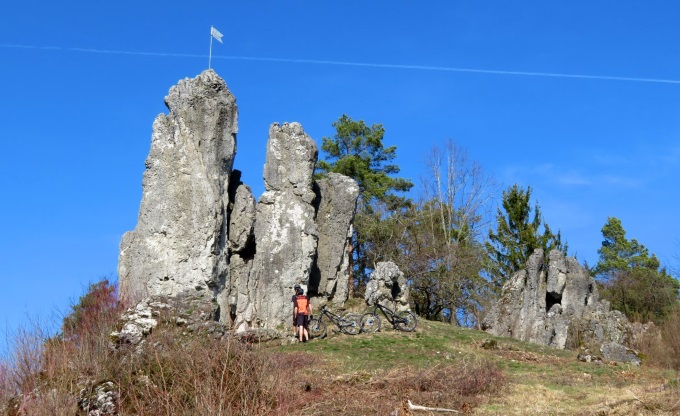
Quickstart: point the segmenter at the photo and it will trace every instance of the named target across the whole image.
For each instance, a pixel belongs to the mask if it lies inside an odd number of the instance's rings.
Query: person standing
[[[295,325],[297,329],[297,335],[300,342],[305,342],[309,341],[309,333],[307,328],[309,320],[309,317],[312,313],[312,307],[309,301],[309,297],[305,295],[303,290],[298,284],[294,288],[296,293],[293,299],[294,308],[293,313]]]

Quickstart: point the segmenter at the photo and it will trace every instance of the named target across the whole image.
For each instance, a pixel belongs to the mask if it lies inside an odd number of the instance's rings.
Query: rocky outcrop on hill
[[[366,287],[365,296],[367,304],[371,306],[378,303],[396,311],[401,311],[410,310],[409,301],[409,297],[410,291],[403,273],[394,262],[389,261],[387,262],[379,262],[371,275]]]
[[[551,251],[546,262],[543,251],[539,249],[534,252],[527,262],[525,269],[519,271],[510,277],[504,286],[499,300],[491,309],[482,326],[488,332],[498,336],[505,336],[562,349],[573,349],[583,346],[599,349],[605,359],[617,360],[607,355],[607,351],[615,351],[620,358],[620,346],[629,342],[630,326],[625,316],[618,311],[611,311],[609,303],[604,300],[600,300],[594,278],[573,258],[568,258],[558,250]]]
[[[140,297],[153,296],[173,296],[187,290],[216,291],[227,275],[226,247],[228,188],[235,152],[237,127],[237,109],[235,99],[222,79],[209,69],[193,79],[184,79],[171,89],[165,101],[170,111],[168,115],[159,115],[154,122],[150,152],[147,159],[143,182],[143,193],[137,226],[122,237],[118,271],[123,294]]]
[[[295,284],[308,283],[316,253],[318,234],[313,203],[316,196],[312,188],[312,176],[318,153],[316,145],[297,123],[279,125],[275,123],[270,127],[266,161],[264,169],[265,191],[258,201],[255,225],[255,238],[257,246],[251,275],[257,283],[255,306],[260,321],[258,325],[269,329],[291,319],[291,300]]]
[[[159,115],[154,123],[151,146],[143,181],[143,193],[137,227],[122,237],[119,264],[121,292],[128,297],[143,298],[140,311],[146,320],[148,299],[198,299],[205,304],[198,309],[215,310],[205,319],[216,320],[238,332],[281,329],[289,327],[294,284],[310,288],[316,304],[331,302],[342,304],[347,298],[348,239],[351,229],[358,192],[357,182],[341,175],[332,174],[317,183],[312,179],[318,151],[316,145],[298,123],[271,124],[264,170],[265,192],[256,203],[250,187],[240,181],[240,171],[232,170],[236,151],[237,113],[236,101],[223,80],[210,69],[193,79],[183,80],[173,87],[166,98],[169,115]],[[148,330],[141,324],[119,334],[123,343],[136,339]]]

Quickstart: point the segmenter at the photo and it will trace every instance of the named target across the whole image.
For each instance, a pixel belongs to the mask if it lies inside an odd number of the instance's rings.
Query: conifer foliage
[[[610,216],[602,229],[603,240],[601,248],[598,250],[599,260],[593,271],[602,285],[602,295],[611,302],[613,308],[624,312],[629,318],[645,322],[651,320],[660,323],[670,313],[673,308],[678,306],[678,291],[680,287],[680,282],[669,275],[665,269],[660,267],[660,262],[654,254],[649,255],[649,250],[635,239],[628,240],[620,219]]]
[[[552,249],[558,249],[566,253],[568,246],[562,244],[560,232],[553,234],[549,226],[543,219],[537,202],[533,209],[533,217],[530,204],[532,188],[528,186],[526,190],[516,184],[503,192],[502,209],[498,209],[496,217],[497,223],[497,231],[489,230],[489,240],[485,244],[489,259],[489,264],[487,270],[495,286],[499,289],[511,275],[525,266],[527,260],[537,248],[543,249],[546,256]],[[544,230],[541,234],[541,225]]]
[[[385,131],[381,124],[366,125],[362,120],[356,121],[344,114],[332,124],[336,131],[334,137],[324,137],[321,148],[325,155],[325,160],[318,161],[316,176],[321,177],[331,172],[343,174],[357,181],[360,191],[350,256],[350,292],[354,287],[354,279],[359,287],[367,280],[368,269],[373,265],[369,263],[367,251],[377,237],[374,233],[380,233],[379,223],[409,205],[410,201],[402,194],[410,190],[413,184],[410,180],[396,176],[400,171],[399,166],[393,163],[396,156],[396,146],[384,147],[383,142]]]

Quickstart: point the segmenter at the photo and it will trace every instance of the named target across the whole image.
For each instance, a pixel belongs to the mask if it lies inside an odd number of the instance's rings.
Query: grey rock
[[[214,336],[222,334],[226,326],[239,333],[263,332],[271,334],[289,326],[292,306],[290,301],[295,283],[310,288],[314,304],[344,303],[348,293],[349,242],[358,189],[354,180],[332,173],[317,185],[312,181],[318,151],[316,145],[298,123],[271,124],[263,175],[265,191],[257,203],[249,187],[241,182],[239,170],[232,170],[236,150],[237,114],[235,99],[222,79],[209,69],[193,79],[184,79],[171,89],[166,99],[168,115],[159,115],[154,122],[151,145],[143,180],[142,200],[136,227],[121,239],[118,269],[122,295],[139,305],[123,317],[120,331],[112,335],[118,344],[141,344],[169,309],[175,318],[162,318],[189,331],[204,331]],[[158,310],[153,304],[166,305],[166,312]],[[199,311],[198,315],[186,314],[187,310]]]
[[[230,263],[230,271],[233,285],[232,294],[229,301],[229,307],[233,312],[233,321],[232,325],[236,332],[242,332],[250,329],[255,326],[256,311],[255,310],[255,302],[257,298],[257,287],[254,275],[251,280],[251,274],[253,262],[253,258],[242,257],[239,255],[232,255]]]
[[[404,275],[395,263],[389,261],[387,262],[379,262],[371,275],[366,287],[365,296],[365,300],[369,306],[379,303],[395,311],[403,311],[410,310],[409,300],[410,290],[406,283],[406,279]]]
[[[291,300],[294,284],[308,283],[316,253],[318,234],[313,203],[315,195],[312,189],[312,175],[317,156],[317,148],[313,140],[306,135],[299,124],[295,123],[279,125],[275,123],[270,127],[266,161],[264,169],[265,192],[258,200],[255,227],[255,236],[257,246],[250,278],[256,281],[255,311],[258,319],[257,326],[268,329],[283,329],[291,314]]]
[[[185,79],[172,88],[165,100],[170,111],[168,115],[159,115],[154,122],[151,145],[143,180],[143,192],[137,227],[122,237],[118,271],[122,294],[138,299],[150,296],[171,296],[189,290],[216,292],[227,279],[226,243],[228,194],[227,190],[235,152],[237,127],[237,109],[234,96],[230,93],[224,81],[211,70],[206,70],[194,79]]]
[[[313,140],[308,137],[299,123],[285,123],[281,125],[274,123],[269,128],[269,138],[267,144],[266,159],[263,176],[266,191],[289,191],[298,196],[309,203],[313,201],[314,195],[311,187],[314,168],[317,160],[318,150]]]
[[[640,365],[642,361],[637,352],[617,342],[608,342],[601,345],[600,350],[604,361],[625,363],[629,363],[635,365]]]
[[[629,342],[630,324],[624,315],[618,311],[610,311],[608,301],[600,300],[595,281],[581,265],[573,258],[567,258],[560,251],[552,250],[546,263],[544,259],[543,251],[539,249],[534,252],[527,262],[526,268],[513,274],[504,286],[499,300],[492,308],[482,324],[483,329],[494,335],[505,336],[562,349],[569,348],[574,349],[584,345],[598,348],[603,345],[613,343],[621,345]]]
[[[239,252],[247,249],[252,242],[254,237],[254,228],[256,209],[256,204],[251,189],[246,185],[242,184],[237,187],[234,197],[233,207],[230,211],[229,228],[229,247],[232,252]]]
[[[356,208],[356,203],[359,193],[359,188],[355,180],[337,173],[329,173],[327,177],[318,181],[318,206],[316,220],[318,227],[318,245],[316,265],[313,271],[310,281],[311,291],[321,296],[331,299],[334,304],[342,304],[347,300],[348,294],[349,266],[349,249],[352,232],[352,224]]]
[[[121,317],[122,327],[120,331],[114,332],[110,335],[116,344],[123,344],[138,345],[143,339],[147,335],[158,325],[158,320],[153,317],[154,314],[148,301],[142,301],[133,308],[127,310]]]
[[[118,414],[116,408],[119,397],[116,385],[111,381],[104,381],[88,388],[81,389],[79,393],[78,404],[81,410],[88,416],[112,416]]]

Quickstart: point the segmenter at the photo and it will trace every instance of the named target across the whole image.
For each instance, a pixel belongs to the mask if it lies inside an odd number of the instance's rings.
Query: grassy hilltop
[[[577,360],[575,352],[554,349],[505,338],[491,337],[486,332],[455,327],[438,322],[420,321],[416,333],[402,333],[390,330],[375,334],[352,336],[339,335],[330,339],[283,347],[281,351],[303,361],[308,360],[294,379],[298,391],[310,390],[299,394],[309,397],[303,406],[314,414],[382,415],[404,407],[402,414],[410,414],[403,405],[408,398],[416,405],[451,409],[482,415],[577,415],[680,414],[680,389],[677,372],[625,365],[584,363]],[[488,340],[496,340],[496,348],[486,349],[481,346]],[[419,411],[412,414],[428,414]]]
[[[11,361],[0,363],[0,415],[86,415],[83,407],[107,390],[118,415],[404,415],[451,414],[409,410],[408,399],[415,405],[451,409],[465,414],[488,415],[637,415],[680,414],[679,373],[645,364],[640,366],[586,363],[578,361],[575,353],[492,336],[484,332],[452,326],[444,323],[420,320],[416,332],[402,333],[385,327],[378,333],[352,336],[333,333],[331,327],[327,338],[292,344],[250,344],[233,339],[217,339],[199,332],[191,332],[171,320],[166,320],[149,335],[141,347],[124,346],[112,351],[108,335],[118,324],[116,312],[81,321],[78,331],[44,340],[26,336],[18,344]]]

